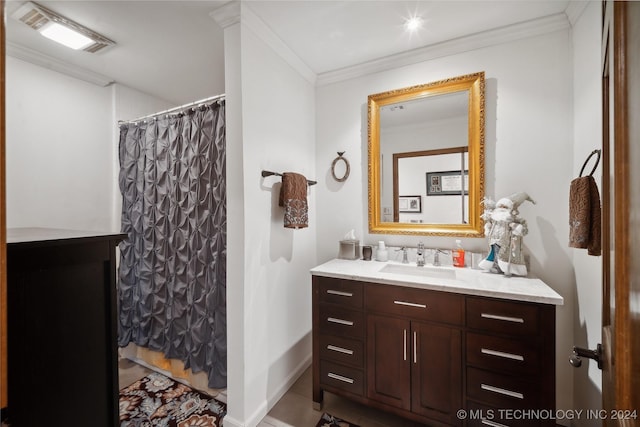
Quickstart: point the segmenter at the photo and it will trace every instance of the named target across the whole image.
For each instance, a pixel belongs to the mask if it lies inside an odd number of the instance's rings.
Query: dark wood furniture
[[[555,410],[555,305],[527,303],[421,289],[318,276],[313,277],[313,399],[315,408],[320,410],[324,390],[431,426],[495,426],[554,425],[553,420],[520,420],[523,411],[542,409]],[[465,417],[458,413],[463,408]]]
[[[71,426],[113,427],[119,425],[118,396],[115,247],[126,235],[116,234],[103,234],[47,229],[9,229],[7,250],[8,280],[8,385],[9,391],[8,414],[12,427]]]

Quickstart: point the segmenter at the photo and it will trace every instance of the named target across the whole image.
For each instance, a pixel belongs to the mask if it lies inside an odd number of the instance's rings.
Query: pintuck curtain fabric
[[[179,114],[160,117],[143,122],[123,124],[120,129],[119,153],[120,167],[119,184],[122,195],[122,232],[129,236],[120,245],[121,254],[118,289],[118,344],[123,347],[131,343],[164,353],[167,358],[181,359],[194,372],[206,371],[211,388],[226,388],[226,234],[225,131],[225,101],[218,101],[209,105],[187,110]]]

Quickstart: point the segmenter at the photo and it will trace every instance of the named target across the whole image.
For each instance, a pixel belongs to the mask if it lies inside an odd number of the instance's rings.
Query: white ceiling
[[[113,80],[178,104],[187,102],[224,92],[224,54],[223,31],[208,14],[227,0],[173,1],[76,0],[68,1],[40,1],[43,5],[116,41],[116,46],[95,54],[73,51],[46,39],[9,16],[24,2],[9,0],[6,5],[6,23],[8,50],[16,49],[34,51],[107,77]],[[391,55],[509,25],[565,12],[570,2],[564,0],[448,1],[367,1],[357,0],[341,1],[307,0],[285,1],[258,0],[243,2],[317,75]],[[417,14],[424,18],[424,28],[412,34],[405,32],[403,25],[405,18]]]
[[[373,0],[331,1],[266,1],[249,2],[251,9],[317,74],[327,72],[395,54],[492,29],[564,12],[569,2],[557,0],[460,1],[456,0],[426,1]],[[423,29],[412,34],[404,30],[404,23],[407,18],[414,15],[422,16],[424,23]]]
[[[436,122],[453,118],[462,118],[466,119],[468,113],[469,99],[468,90],[424,98],[420,98],[404,102],[390,104],[380,108],[380,123],[384,125],[384,129],[387,130],[399,127],[406,127],[408,125],[416,126],[427,122]]]

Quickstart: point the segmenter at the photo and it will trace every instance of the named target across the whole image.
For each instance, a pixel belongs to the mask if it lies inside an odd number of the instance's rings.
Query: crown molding
[[[223,5],[209,13],[209,16],[213,19],[224,29],[232,25],[239,23],[241,18],[241,9],[239,1],[231,1]]]
[[[442,57],[449,56],[530,37],[541,35],[570,28],[570,23],[565,12],[553,15],[462,37],[420,48],[388,56],[349,67],[318,74],[316,86],[321,86],[339,82],[358,77],[418,63]]]
[[[565,13],[567,16],[572,27],[574,26],[588,5],[588,1],[570,1],[566,9],[565,8]]]
[[[209,14],[223,29],[235,24],[240,23],[253,32],[287,63],[301,75],[306,80],[314,86],[316,82],[317,76],[271,29],[247,4],[236,0],[234,0],[216,9]]]
[[[247,4],[243,3],[241,11],[241,21],[251,30],[264,42],[270,47],[286,62],[311,84],[315,86],[317,79],[317,74],[307,65],[300,58],[293,50],[274,33],[271,29]]]
[[[84,81],[100,86],[105,87],[115,82],[113,78],[94,72],[78,66],[67,63],[32,49],[10,42],[6,42],[6,54],[11,57],[25,61]]]

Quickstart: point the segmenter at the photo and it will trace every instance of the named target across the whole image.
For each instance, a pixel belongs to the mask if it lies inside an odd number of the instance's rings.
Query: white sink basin
[[[456,279],[456,272],[450,269],[433,267],[418,267],[414,265],[388,264],[379,271],[382,273],[386,273],[406,275],[422,277],[428,277],[452,279]]]

